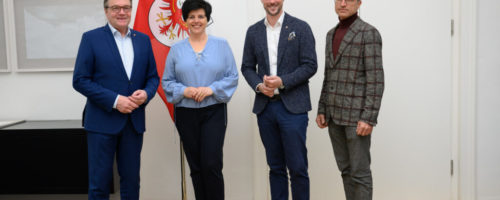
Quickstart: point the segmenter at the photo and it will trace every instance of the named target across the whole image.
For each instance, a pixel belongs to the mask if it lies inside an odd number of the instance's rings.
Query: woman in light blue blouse
[[[205,30],[211,14],[211,7],[209,3],[203,0],[186,0],[182,7],[182,15],[188,26],[190,33],[190,37],[177,43],[171,47],[166,63],[162,84],[166,94],[167,100],[175,105],[175,123],[181,139],[190,168],[196,199],[224,200],[224,183],[222,171],[223,165],[223,147],[227,121],[227,115],[226,104],[231,98],[236,89],[238,80],[238,74],[235,61],[231,50],[226,40],[212,36],[208,36]]]

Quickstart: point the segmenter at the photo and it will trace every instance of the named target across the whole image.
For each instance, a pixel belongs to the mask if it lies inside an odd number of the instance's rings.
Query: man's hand
[[[198,102],[202,102],[203,101],[205,97],[213,95],[213,92],[211,88],[209,87],[198,87],[197,89],[198,91],[194,97],[193,95],[194,100]]]
[[[185,98],[189,98],[194,99],[198,92],[199,92],[197,88],[192,87],[188,87],[184,90],[183,94]]]
[[[139,106],[143,104],[147,99],[148,98],[147,93],[143,90],[136,90],[132,95],[128,97],[130,100]]]
[[[324,114],[318,114],[316,120],[316,124],[317,122],[318,127],[322,129],[328,127],[328,124],[326,123],[325,116]]]
[[[282,86],[282,81],[280,77],[278,76],[266,76],[265,74],[263,81],[264,79],[264,85],[266,85],[268,87],[273,89],[273,90]]]
[[[138,105],[132,101],[131,101],[129,97],[126,97],[119,95],[116,107],[116,109],[120,112],[124,114],[128,114],[132,112],[134,110],[140,106]]]
[[[371,125],[367,123],[362,121],[358,121],[358,125],[356,131],[358,136],[367,136],[371,134],[373,129],[373,125],[372,127]]]
[[[274,96],[274,89],[276,88],[272,88],[265,86],[267,85],[263,83],[258,86],[258,90],[263,94],[271,98],[272,97]]]

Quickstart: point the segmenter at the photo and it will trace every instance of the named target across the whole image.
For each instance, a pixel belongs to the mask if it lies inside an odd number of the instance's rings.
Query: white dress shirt
[[[133,66],[134,56],[133,43],[132,45],[131,33],[130,29],[128,29],[127,34],[123,37],[119,31],[109,24],[108,24],[114,37],[117,47],[119,51],[122,62],[127,75],[130,81]],[[114,108],[116,108],[117,100],[118,102],[119,95],[118,95],[115,100],[113,107]]]
[[[268,52],[269,62],[270,72],[270,76],[277,76],[278,47],[279,43],[281,29],[284,18],[284,12],[282,12],[280,17],[273,27],[268,21],[267,17],[265,18],[264,23],[266,27],[267,39]],[[278,95],[278,89],[276,89],[274,93]]]

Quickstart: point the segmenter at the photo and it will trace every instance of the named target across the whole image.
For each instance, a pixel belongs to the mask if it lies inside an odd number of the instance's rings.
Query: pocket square
[[[294,31],[290,33],[288,37],[288,41],[294,40],[296,36],[295,31]]]

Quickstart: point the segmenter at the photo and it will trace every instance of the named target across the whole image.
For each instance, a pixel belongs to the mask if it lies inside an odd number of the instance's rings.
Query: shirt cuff
[[[257,86],[255,88],[255,92],[257,93],[261,93],[259,89],[259,86],[263,84],[261,83],[257,84]]]
[[[282,90],[285,89],[285,85],[282,83],[279,87],[278,89]]]
[[[117,96],[114,102],[113,107],[115,109],[116,109],[117,103],[118,100],[120,95],[117,95]]]

